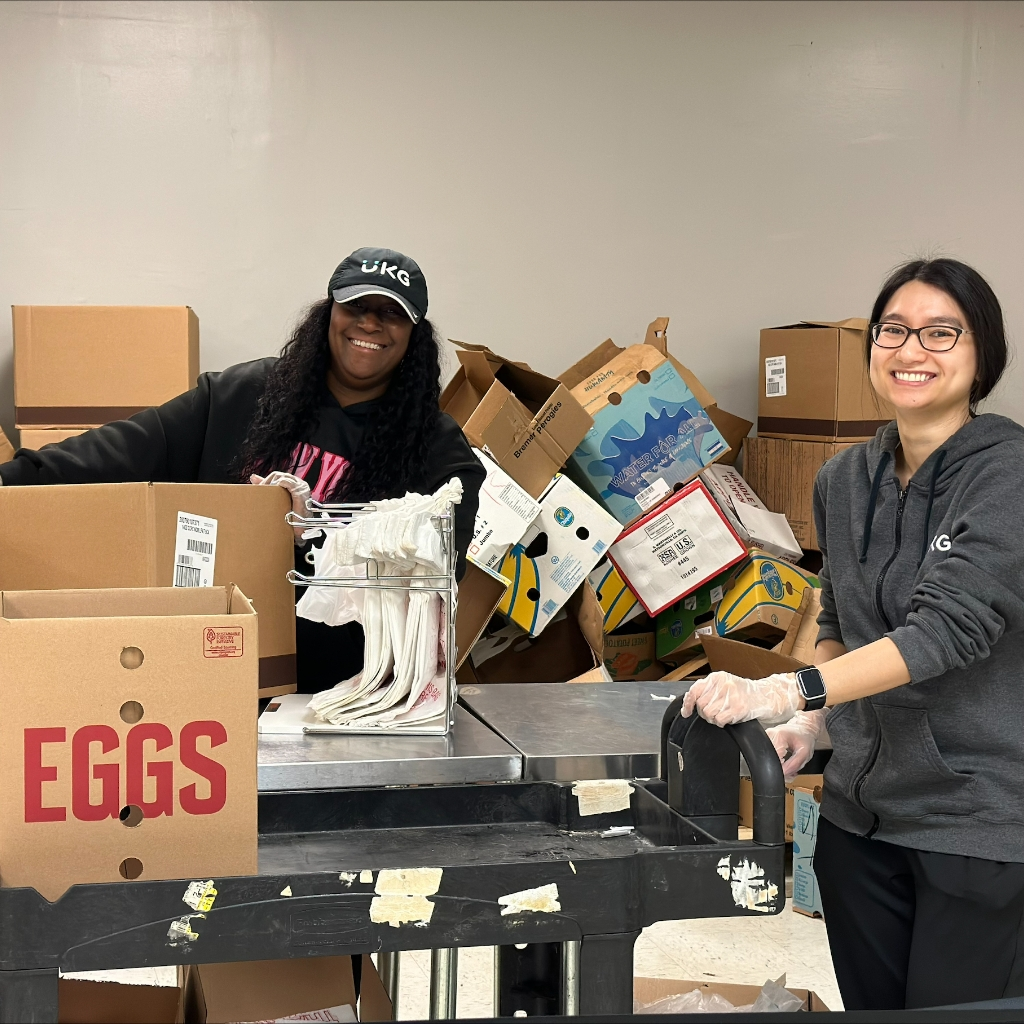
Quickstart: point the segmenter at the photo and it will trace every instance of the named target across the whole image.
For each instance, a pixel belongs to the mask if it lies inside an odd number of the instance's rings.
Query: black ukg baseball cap
[[[428,301],[426,281],[417,263],[401,253],[390,249],[366,247],[358,249],[340,263],[329,281],[328,293],[340,304],[367,295],[383,295],[395,299],[405,310],[415,325],[426,314]]]

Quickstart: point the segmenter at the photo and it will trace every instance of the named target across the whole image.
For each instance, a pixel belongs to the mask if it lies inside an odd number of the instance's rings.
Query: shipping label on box
[[[7,783],[0,792],[0,886],[32,886],[51,901],[75,883],[144,879],[203,878],[256,873],[256,702],[259,643],[255,610],[236,587],[180,589],[3,592],[0,622],[0,771]],[[211,641],[230,637],[211,658]]]
[[[823,917],[823,912],[819,890],[813,868],[813,856],[815,851],[821,790],[820,786],[809,788],[791,787],[793,804],[793,889],[792,906],[795,911],[814,917]]]
[[[784,515],[770,512],[735,468],[731,466],[716,464],[703,471],[701,477],[739,535],[747,544],[760,548],[768,553],[793,562],[799,561],[803,553]]]
[[[609,633],[643,612],[636,598],[618,572],[613,563],[605,557],[587,577],[595,591],[604,615],[604,632]]]
[[[573,464],[605,506],[625,525],[664,501],[676,485],[686,483],[729,450],[728,445],[671,362],[650,345],[636,345],[621,351],[611,362],[573,388],[572,393],[594,419],[594,424],[573,454]]]
[[[500,567],[511,546],[519,541],[540,513],[540,504],[489,458],[478,450],[473,451],[483,466],[487,475],[481,487],[473,537],[467,553],[480,565],[496,570]]]
[[[512,549],[502,565],[501,574],[512,580],[512,586],[498,609],[534,637],[538,635],[577,589],[617,537],[620,529],[619,523],[567,478],[559,475],[540,499],[541,509],[540,515],[521,540]]]
[[[753,551],[750,562],[737,576],[718,607],[715,622],[717,633],[721,636],[740,630],[751,630],[768,634],[785,633],[801,603],[804,589],[819,586],[817,577],[787,562],[772,558],[760,551]]]
[[[625,531],[609,553],[609,557],[650,615],[656,615],[718,574],[746,558],[747,550],[701,481],[695,480],[679,491],[663,505]]]

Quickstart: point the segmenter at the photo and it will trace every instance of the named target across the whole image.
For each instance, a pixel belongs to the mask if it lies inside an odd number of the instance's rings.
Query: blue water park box
[[[572,455],[569,474],[596,497],[622,524],[628,524],[657,506],[678,486],[686,483],[729,451],[729,446],[669,359],[652,346],[644,344],[629,347],[573,388],[571,393],[594,419],[594,425]]]

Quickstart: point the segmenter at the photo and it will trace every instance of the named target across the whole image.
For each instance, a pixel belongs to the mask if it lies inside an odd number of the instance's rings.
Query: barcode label
[[[766,357],[765,362],[766,397],[786,397],[787,391],[786,357],[782,356]]]
[[[212,587],[214,583],[217,531],[217,520],[179,511],[177,518],[173,575],[173,587]]]
[[[174,580],[174,587],[197,588],[201,586],[201,572],[199,568],[180,564],[175,565]]]
[[[635,497],[636,502],[644,512],[648,511],[660,502],[663,498],[668,496],[670,492],[670,488],[664,479],[659,478],[650,485],[639,492]]]

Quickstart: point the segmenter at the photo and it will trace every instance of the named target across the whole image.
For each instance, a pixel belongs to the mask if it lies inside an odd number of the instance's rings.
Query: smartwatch
[[[798,688],[805,701],[805,711],[819,710],[825,706],[827,697],[826,689],[823,678],[819,670],[813,667],[799,669],[795,674]]]

